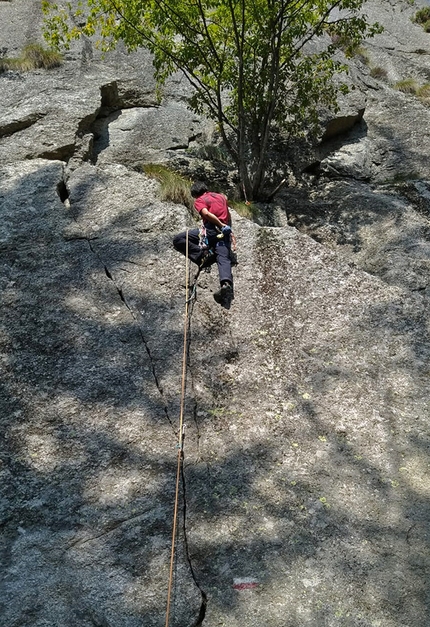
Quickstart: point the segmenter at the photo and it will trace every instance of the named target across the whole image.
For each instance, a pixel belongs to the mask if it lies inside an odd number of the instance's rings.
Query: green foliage
[[[430,33],[430,7],[424,7],[419,10],[416,13],[412,18],[412,21],[416,23],[421,25],[426,32]]]
[[[424,7],[420,9],[419,9],[414,16],[413,15],[412,21],[418,24],[424,25],[428,22],[430,21],[430,7]]]
[[[229,199],[229,206],[233,208],[237,213],[243,217],[253,220],[257,216],[258,212],[252,202],[238,201]]]
[[[47,50],[39,44],[34,43],[28,45],[24,48],[20,57],[16,58],[0,58],[0,71],[12,70],[24,72],[39,68],[50,69],[61,65],[62,59],[62,55],[57,51]]]
[[[194,201],[190,193],[191,181],[185,178],[162,164],[152,163],[142,165],[142,169],[147,176],[157,180],[160,184],[161,199],[179,204],[183,204],[191,210],[194,205]]]
[[[196,90],[189,102],[194,111],[208,116],[216,122],[225,146],[236,165],[248,198],[256,198],[263,188],[268,164],[268,151],[273,131],[276,127],[289,136],[319,130],[318,112],[322,105],[336,109],[337,90],[332,81],[334,74],[347,71],[347,66],[333,56],[340,43],[348,42],[345,48],[347,54],[358,47],[363,39],[380,31],[379,24],[370,25],[361,11],[365,0],[264,0],[83,0],[73,13],[70,3],[55,4],[49,0],[42,1],[46,16],[44,34],[48,42],[57,48],[69,46],[71,41],[81,36],[98,36],[101,49],[108,51],[121,40],[130,52],[143,45],[153,53],[155,73],[160,87],[172,73],[181,70]],[[318,37],[318,45],[311,50],[308,42]]]

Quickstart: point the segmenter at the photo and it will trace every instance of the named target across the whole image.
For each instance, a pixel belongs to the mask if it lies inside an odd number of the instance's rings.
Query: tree
[[[366,0],[83,0],[73,9],[71,3],[62,8],[48,0],[42,0],[46,15],[44,36],[56,48],[67,47],[71,41],[83,35],[92,36],[99,32],[101,49],[108,51],[122,40],[130,52],[141,46],[149,49],[154,57],[155,75],[160,86],[174,72],[181,70],[195,89],[189,103],[193,110],[215,120],[226,148],[237,165],[242,188],[248,199],[261,196],[267,174],[269,145],[275,127],[293,136],[305,130],[314,131],[318,126],[318,110],[321,105],[336,107],[337,90],[332,80],[336,73],[348,71],[346,65],[333,55],[340,46],[348,55],[366,38],[379,31],[379,25],[369,23],[362,10]]]

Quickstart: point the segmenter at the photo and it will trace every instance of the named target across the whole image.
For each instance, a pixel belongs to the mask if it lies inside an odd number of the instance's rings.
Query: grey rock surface
[[[80,211],[79,199],[68,214],[55,189],[63,179],[62,162],[33,160],[2,167],[2,209],[7,219],[2,221],[2,368],[3,372],[2,431],[5,437],[2,458],[2,601],[1,624],[116,624],[121,625],[158,624],[166,598],[175,471],[175,414],[177,399],[162,389],[165,377],[175,380],[180,374],[180,364],[169,360],[180,350],[181,332],[171,312],[179,310],[169,293],[158,287],[160,298],[147,292],[149,273],[135,275],[137,292],[127,294],[125,284],[128,268],[150,267],[161,257],[159,247],[168,245],[166,233],[161,238],[143,232],[149,206],[134,196],[134,205],[122,211],[124,197],[117,188],[117,197],[100,195],[96,204],[87,199],[90,229]],[[178,553],[178,586],[177,616],[185,621],[198,610],[201,602],[181,548]],[[125,191],[134,180],[119,167],[118,175]],[[141,180],[138,191],[150,198],[154,185]],[[142,225],[142,231],[132,244],[130,227]],[[167,314],[161,326],[157,317],[164,309]],[[157,223],[155,199],[151,218]],[[94,181],[99,173],[86,171]],[[76,184],[83,184],[85,174]]]
[[[430,176],[427,154],[429,108],[373,78],[358,64],[356,78],[365,98],[364,118],[347,134],[324,143],[319,149],[320,172],[281,190],[274,207],[261,207],[258,224],[233,213],[240,265],[234,269],[235,298],[229,311],[219,307],[212,298],[218,284],[216,269],[199,275],[188,331],[184,456],[170,627],[428,627],[429,540],[429,238]],[[185,207],[161,201],[158,184],[133,167],[141,161],[189,158],[183,147],[211,133],[211,126],[185,110],[187,87],[178,76],[168,84],[164,101],[158,105],[147,53],[126,56],[120,49],[103,61],[89,40],[73,47],[62,67],[50,72],[0,74],[0,279],[1,283],[0,358],[2,388],[0,398],[0,627],[161,627],[165,622],[177,460],[184,331],[186,262],[170,245],[174,233],[197,224]],[[369,3],[369,11],[389,28],[369,45],[378,63],[392,63],[399,77],[413,66],[425,77],[427,57],[407,52],[430,39],[408,20],[414,9],[405,2]],[[0,18],[8,22],[0,41],[13,54],[39,33],[38,2],[0,2]]]
[[[361,63],[352,72],[353,79],[360,91],[365,90],[367,98],[363,122],[353,129],[349,138],[343,137],[340,143],[329,143],[320,147],[320,155],[322,159],[322,169],[325,173],[371,180],[382,183],[395,178],[428,178],[428,147],[430,139],[430,109],[411,94],[405,94],[395,88],[398,82],[413,79],[419,87],[429,82],[430,74],[430,44],[428,35],[419,24],[414,23],[411,19],[420,6],[429,6],[426,2],[409,3],[388,1],[377,3],[369,2],[366,6],[366,12],[371,20],[380,22],[384,27],[384,32],[365,42],[362,53],[368,65]],[[370,75],[375,68],[385,73],[384,79],[376,80]]]
[[[429,218],[430,212],[429,192],[430,181],[421,180],[403,181],[394,185],[370,186],[362,182],[347,180],[321,182],[313,187],[310,197],[299,188],[295,194],[289,193],[284,195],[284,219],[315,239],[334,249],[351,263],[393,285],[420,292],[424,299],[429,297],[430,242]]]
[[[182,102],[168,102],[162,107],[136,107],[132,109],[122,110],[120,114],[114,113],[105,119],[100,119],[94,129],[98,138],[94,148],[98,156],[97,163],[121,163],[125,165],[132,166],[142,162],[150,162],[165,161],[169,154],[178,149],[186,149],[193,140],[204,132],[204,125]]]

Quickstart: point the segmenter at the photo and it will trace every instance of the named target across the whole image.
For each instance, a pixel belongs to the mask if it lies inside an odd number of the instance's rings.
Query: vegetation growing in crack
[[[359,46],[352,51],[352,56],[361,61],[365,65],[369,68],[371,77],[381,80],[385,80],[388,74],[384,67],[378,66],[373,66],[371,57],[368,50],[364,46]]]
[[[179,204],[184,204],[188,209],[193,209],[194,203],[193,199],[190,193],[191,180],[184,177],[173,170],[162,164],[156,163],[149,163],[142,166],[143,172],[149,177],[158,181],[160,185],[161,200],[170,201]]]
[[[397,82],[394,86],[394,88],[404,93],[413,95],[419,99],[422,103],[426,105],[430,105],[430,83],[420,84],[416,79],[412,78],[408,78]]]
[[[425,32],[430,33],[430,7],[424,7],[419,9],[413,17],[412,20],[414,22],[421,25],[425,31]]]
[[[32,43],[24,47],[20,56],[15,58],[4,57],[0,59],[0,73],[10,70],[24,72],[30,71],[36,69],[51,69],[60,66],[62,62],[62,56],[59,52],[45,49],[44,47],[36,43]]]
[[[371,60],[370,61],[370,56],[368,50],[362,46],[359,46],[354,52],[354,56],[360,60],[364,65],[370,66]]]
[[[381,67],[382,66],[375,66],[370,69],[370,73],[371,77],[380,80],[386,80],[388,75],[387,71],[386,69]]]

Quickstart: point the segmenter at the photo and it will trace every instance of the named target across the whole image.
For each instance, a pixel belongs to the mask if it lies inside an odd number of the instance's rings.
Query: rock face
[[[240,263],[235,269],[235,298],[228,312],[212,300],[218,285],[216,269],[199,275],[188,326],[185,428],[170,626],[289,627],[427,627],[430,619],[427,602],[429,493],[428,454],[429,310],[428,306],[430,170],[427,154],[430,108],[369,75],[369,68],[357,62],[354,75],[366,104],[363,119],[347,134],[323,142],[309,161],[319,166],[276,196],[276,208],[261,208],[259,224],[233,214]],[[190,158],[183,149],[210,134],[210,126],[185,109],[186,84],[177,77],[169,83],[163,103],[157,104],[149,57],[142,51],[128,58],[120,49],[102,62],[88,40],[70,51],[63,66],[50,72],[0,74],[0,233],[1,295],[0,358],[2,372],[0,474],[0,626],[147,627],[164,626],[169,575],[183,358],[186,262],[171,246],[173,234],[196,223],[184,206],[161,202],[157,183],[135,169],[141,162]],[[406,2],[369,3],[369,13],[387,26],[387,31],[367,45],[374,64],[385,66],[391,83],[414,71],[424,79],[429,70],[428,56],[415,51],[429,48],[430,36],[408,19],[415,9]],[[40,32],[39,2],[0,2],[1,44],[11,56]],[[353,114],[350,100],[339,117]]]

